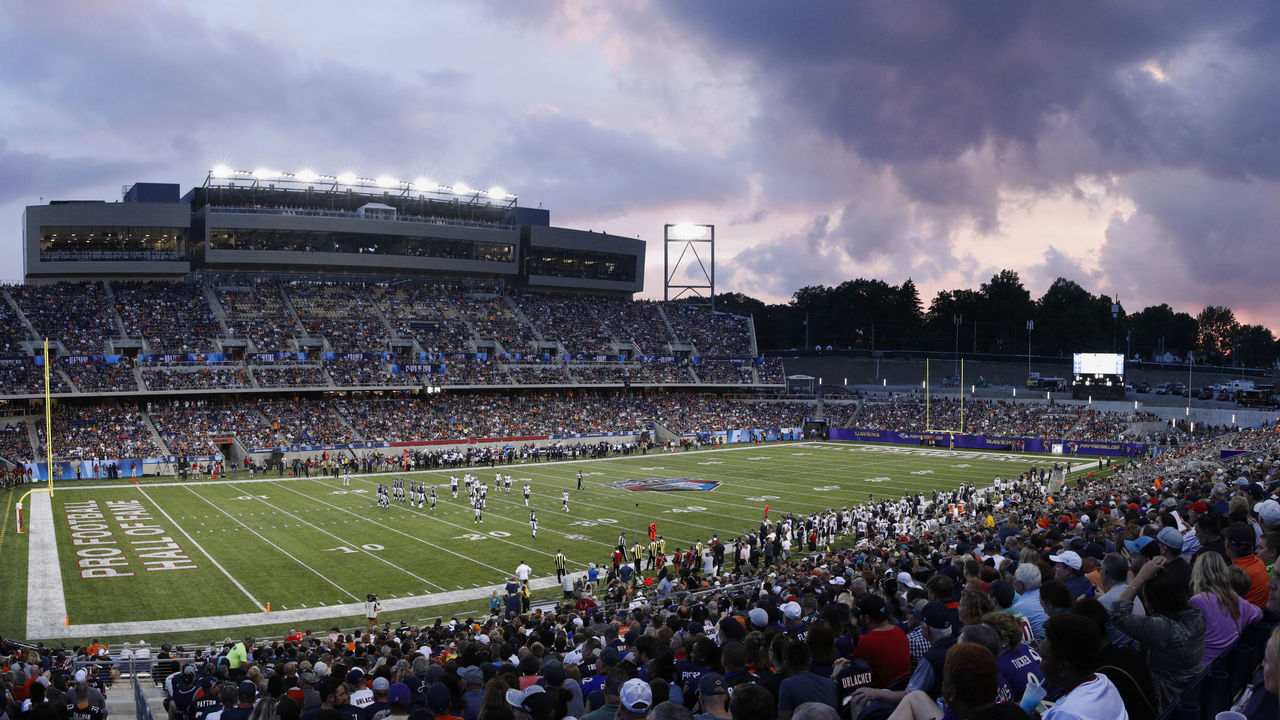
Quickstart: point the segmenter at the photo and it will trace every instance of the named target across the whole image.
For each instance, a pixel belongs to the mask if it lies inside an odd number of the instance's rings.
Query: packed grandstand
[[[217,638],[203,647],[107,647],[97,641],[56,648],[0,639],[0,713],[9,718],[103,720],[101,693],[117,673],[140,669],[164,686],[171,720],[381,720],[389,715],[474,720],[691,720],[809,720],[964,717],[1207,717],[1236,705],[1250,718],[1277,716],[1280,588],[1272,567],[1280,547],[1280,450],[1276,426],[1195,428],[1115,406],[864,391],[824,400],[786,396],[783,364],[760,356],[751,319],[689,304],[637,301],[644,252],[628,239],[556,228],[508,203],[443,202],[370,188],[318,193],[214,174],[180,202],[176,186],[131,188],[125,202],[27,208],[27,285],[0,287],[0,451],[8,484],[31,482],[49,448],[64,478],[129,458],[155,474],[177,470],[148,460],[230,461],[257,469],[282,450],[300,471],[338,451],[355,473],[459,465],[629,451],[634,445],[711,442],[727,431],[793,436],[808,422],[936,444],[979,436],[1011,450],[1032,439],[1065,455],[1084,444],[1118,449],[1112,472],[1049,488],[1034,468],[992,484],[875,500],[801,515],[786,513],[679,554],[617,546],[587,572],[560,572],[562,601],[531,608],[527,565],[493,593],[489,612],[422,625],[376,616],[363,629],[299,630],[285,639]],[[48,439],[41,404],[47,371],[56,404]],[[41,365],[45,339],[53,350],[50,367]]]

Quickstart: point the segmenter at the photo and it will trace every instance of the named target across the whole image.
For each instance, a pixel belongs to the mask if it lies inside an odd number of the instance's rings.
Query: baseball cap
[[[372,687],[373,691],[377,692],[388,691],[390,683],[388,679],[384,677],[378,677],[373,680]]]
[[[1234,523],[1222,533],[1227,542],[1232,548],[1242,552],[1252,553],[1255,547],[1256,541],[1256,535],[1253,529],[1248,525],[1241,523]]]
[[[792,620],[800,618],[801,610],[800,605],[795,601],[791,601],[782,605],[781,609],[785,617]]]
[[[200,680],[200,687],[204,690],[212,690],[218,683],[217,677],[207,676]]]
[[[621,705],[631,712],[644,713],[653,705],[652,691],[648,683],[637,678],[633,678],[624,683],[619,694]]]
[[[388,696],[387,701],[394,704],[407,705],[411,702],[411,694],[407,685],[402,682],[397,682],[391,684],[388,690]]]
[[[917,618],[923,620],[923,610],[929,601],[924,598],[919,598],[911,604],[911,614]]]
[[[317,677],[315,672],[311,670],[305,670],[299,673],[299,678],[302,683],[309,684],[315,684],[317,681]]]
[[[886,609],[886,605],[883,599],[876,595],[866,595],[857,602],[857,608],[860,613],[870,615],[879,616],[884,614]]]
[[[754,608],[748,613],[752,624],[756,627],[764,627],[768,621],[768,614],[766,610],[762,608]]]
[[[77,670],[74,676],[74,679],[77,684],[80,684],[86,682],[87,676],[87,672],[84,668],[80,668],[82,669]]]
[[[1058,555],[1049,555],[1052,562],[1064,564],[1074,570],[1081,570],[1082,562],[1080,555],[1073,551],[1067,550]]]
[[[477,666],[465,666],[457,670],[458,675],[465,683],[480,685],[484,682],[482,669]]]
[[[1248,484],[1245,488],[1246,492],[1252,495],[1261,496],[1264,494],[1264,490],[1260,483],[1253,482]]]
[[[703,675],[698,682],[698,692],[702,695],[727,694],[727,689],[725,683],[725,678],[719,673],[710,672]]]
[[[352,668],[347,674],[345,679],[348,684],[354,685],[360,683],[365,677],[364,672],[359,668]]]
[[[563,664],[559,661],[555,660],[549,660],[543,663],[541,670],[542,677],[546,680],[549,685],[559,685],[563,683],[565,678],[565,673]]]
[[[1270,499],[1255,504],[1253,509],[1258,515],[1261,521],[1270,525],[1280,524],[1280,503]]]
[[[619,651],[614,646],[610,646],[599,650],[598,657],[607,666],[613,666],[618,664],[621,659]]]
[[[1139,553],[1144,553],[1145,549],[1155,540],[1150,536],[1142,536],[1134,540],[1128,540],[1124,541],[1124,545],[1130,552]]]
[[[245,680],[240,682],[237,689],[239,698],[244,699],[251,699],[255,697],[257,693],[257,686],[251,681]]]
[[[1202,501],[1196,501],[1189,506],[1189,509],[1199,515],[1203,515],[1208,513],[1208,507],[1206,503]]]
[[[896,579],[899,584],[913,588],[918,588],[919,586],[910,573],[905,571],[897,573]]]
[[[545,691],[542,686],[536,685],[531,685],[523,691],[513,688],[507,690],[505,696],[506,702],[513,707],[522,708],[526,707],[526,702],[531,696],[544,693]]]
[[[194,664],[188,664],[183,667],[183,675],[194,676],[196,675],[196,669]]]
[[[1008,608],[1014,603],[1015,591],[1013,584],[1005,580],[996,580],[990,584],[989,590],[992,597],[1000,608]]]
[[[305,692],[300,688],[294,687],[289,689],[285,692],[285,696],[293,700],[301,708],[305,703]]]
[[[1105,557],[1106,553],[1102,545],[1098,543],[1087,543],[1081,554],[1085,557],[1091,557],[1100,561]]]
[[[428,706],[433,709],[446,709],[452,701],[452,694],[447,686],[439,682],[431,684],[426,693],[426,698]]]
[[[1174,527],[1164,527],[1157,533],[1157,540],[1162,544],[1174,550],[1182,550],[1183,540],[1182,536]]]
[[[929,601],[923,608],[920,614],[922,621],[933,630],[941,632],[944,631],[950,634],[951,630],[951,614],[943,604],[937,601]]]

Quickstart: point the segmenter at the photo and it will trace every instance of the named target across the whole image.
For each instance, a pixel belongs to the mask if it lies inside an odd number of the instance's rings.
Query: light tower
[[[714,312],[715,280],[715,234],[714,225],[691,224],[665,224],[664,229],[664,301],[676,300],[687,295],[701,300],[700,304],[707,304]],[[687,262],[686,276],[677,278],[677,274]],[[673,245],[679,246],[679,255],[672,261]]]

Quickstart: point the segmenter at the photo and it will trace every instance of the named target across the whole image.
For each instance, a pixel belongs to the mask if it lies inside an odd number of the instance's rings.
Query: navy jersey
[[[853,695],[859,688],[872,686],[872,671],[868,662],[860,658],[853,658],[835,678],[839,708],[843,718],[848,712]]]
[[[75,701],[66,704],[67,717],[73,720],[105,720],[105,713],[103,708],[91,702],[85,707],[78,706]]]

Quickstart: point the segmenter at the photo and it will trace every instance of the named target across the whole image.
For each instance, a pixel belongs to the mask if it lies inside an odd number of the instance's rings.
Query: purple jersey
[[[1018,703],[1032,677],[1039,683],[1043,685],[1044,678],[1040,669],[1040,655],[1023,643],[1015,648],[1001,655],[998,659],[998,675],[1000,679],[1000,691],[1002,695],[1007,685],[1010,698],[998,697],[999,700]]]

